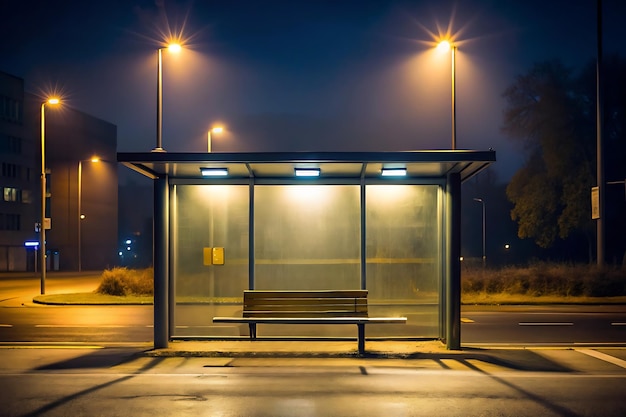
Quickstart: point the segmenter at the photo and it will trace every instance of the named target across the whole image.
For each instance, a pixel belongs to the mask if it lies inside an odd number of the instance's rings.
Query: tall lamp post
[[[210,129],[209,130],[207,136],[207,152],[211,154],[212,149],[211,147],[212,137],[212,133],[214,133],[219,134],[223,132],[223,128],[221,127],[214,127]]]
[[[486,266],[486,210],[485,201],[481,198],[473,198],[473,200],[482,204],[482,263],[484,269]]]
[[[158,58],[157,67],[157,119],[156,117],[157,129],[156,146],[151,152],[165,152],[162,146],[162,77],[163,72],[162,65],[162,50],[166,48],[159,48],[157,51]],[[181,49],[181,45],[176,43],[172,43],[167,46],[168,51],[178,53]]]
[[[39,229],[40,233],[39,249],[40,261],[40,290],[41,294],[45,294],[45,289],[46,271],[47,267],[46,262],[46,242],[45,238],[46,222],[46,183],[45,160],[45,110],[46,104],[55,105],[60,103],[59,98],[50,98],[41,104],[41,176],[40,180],[41,194],[41,210],[40,225]]]
[[[82,221],[85,217],[82,213],[82,164],[83,160],[79,160],[78,164],[77,179],[78,177],[77,192],[78,197],[77,206],[78,218],[77,227],[78,267],[78,272],[82,272]],[[87,161],[94,163],[101,161],[98,157],[93,157]]]
[[[457,46],[447,40],[443,40],[437,45],[437,49],[443,52],[451,51],[451,93],[452,127],[452,134],[451,149],[454,150],[456,149],[456,107],[455,92],[456,88],[455,75],[455,58]]]

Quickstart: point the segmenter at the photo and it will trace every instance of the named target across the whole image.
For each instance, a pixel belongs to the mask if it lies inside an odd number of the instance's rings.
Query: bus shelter
[[[460,349],[460,225],[461,183],[495,162],[495,151],[445,151],[305,153],[118,153],[118,162],[154,180],[154,347],[163,349],[174,339],[248,338],[247,325],[212,323],[212,317],[241,315],[243,291],[247,289],[282,290],[367,289],[371,315],[408,317],[405,325],[368,325],[368,339],[440,339],[451,349]],[[293,326],[285,325],[264,327],[260,333],[267,338],[303,337],[328,338],[356,337],[354,326],[328,325]]]

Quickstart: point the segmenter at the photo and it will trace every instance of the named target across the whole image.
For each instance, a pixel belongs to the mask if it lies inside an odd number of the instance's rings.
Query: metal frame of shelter
[[[254,274],[254,241],[253,218],[255,185],[272,184],[301,184],[303,180],[294,177],[295,169],[320,169],[320,176],[304,180],[309,184],[353,184],[361,186],[361,201],[364,202],[365,184],[406,184],[427,183],[440,185],[443,192],[442,207],[443,211],[442,262],[443,284],[441,289],[440,324],[439,334],[449,350],[460,349],[461,342],[460,307],[461,184],[497,160],[495,151],[451,150],[427,151],[383,152],[309,152],[245,153],[169,153],[165,152],[119,153],[116,160],[129,168],[153,180],[154,188],[154,348],[166,348],[171,338],[175,305],[173,281],[170,277],[173,253],[170,249],[170,192],[172,184],[190,182],[197,184],[248,184],[250,191],[250,255],[249,265],[250,283]],[[202,176],[201,169],[227,169],[228,176],[207,178]],[[382,169],[404,169],[407,174],[402,177],[381,177]],[[365,231],[365,218],[361,207],[361,228]],[[365,274],[365,261],[362,257],[361,274]],[[362,233],[362,247],[366,244]]]

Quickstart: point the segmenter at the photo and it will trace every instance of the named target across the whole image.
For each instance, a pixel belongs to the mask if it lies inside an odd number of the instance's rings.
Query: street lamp
[[[166,48],[160,48],[156,51],[158,52],[157,73],[157,131],[156,146],[151,152],[165,152],[162,146],[162,77],[162,50]],[[181,45],[177,43],[172,43],[167,46],[167,49],[171,52],[178,53],[181,49]]]
[[[49,99],[41,104],[41,176],[40,180],[41,194],[41,212],[39,232],[40,232],[40,239],[39,244],[41,272],[40,285],[40,291],[42,295],[45,294],[46,264],[46,243],[45,239],[46,221],[46,183],[45,160],[45,104],[56,105],[60,103],[60,99],[54,97]]]
[[[82,272],[82,221],[85,217],[82,213],[82,164],[83,160],[78,160],[78,169],[77,174],[78,180],[77,189],[78,201],[77,208],[78,216],[77,231],[78,263],[78,272]],[[96,163],[101,160],[95,156],[88,160],[89,162]]]
[[[207,152],[210,153],[211,153],[211,147],[212,133],[214,133],[219,134],[223,132],[223,128],[218,126],[219,127],[215,127],[211,128],[208,132],[207,139]]]
[[[455,78],[455,58],[457,46],[452,43],[448,40],[442,40],[437,46],[437,50],[444,52],[451,51],[451,83],[452,85],[451,90],[452,124],[452,140],[451,149],[454,150],[456,149],[456,110],[455,91],[456,87]]]
[[[473,198],[473,200],[482,204],[482,260],[483,268],[487,267],[486,266],[486,212],[485,201],[481,198]]]

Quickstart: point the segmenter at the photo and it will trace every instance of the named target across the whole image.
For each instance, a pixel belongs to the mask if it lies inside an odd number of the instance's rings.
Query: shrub
[[[152,268],[136,270],[128,269],[124,267],[117,267],[112,269],[103,271],[101,285],[97,288],[96,293],[119,296],[136,295],[153,295],[154,276]]]
[[[597,297],[626,295],[626,269],[608,266],[600,268],[595,265],[577,265],[539,263],[524,267],[509,267],[498,269],[467,268],[462,270],[461,284],[463,293],[481,293],[494,294],[501,293],[517,295],[538,296],[550,295],[555,296],[578,296]]]

